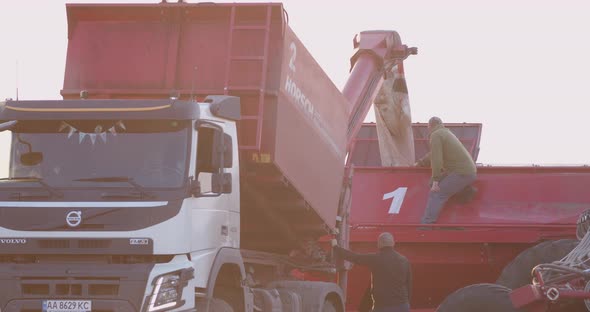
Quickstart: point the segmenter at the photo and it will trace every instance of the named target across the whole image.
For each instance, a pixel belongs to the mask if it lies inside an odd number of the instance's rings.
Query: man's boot
[[[477,188],[476,188],[472,185],[470,185],[466,187],[461,191],[454,196],[453,196],[458,203],[463,204],[470,202],[475,196],[477,192]]]

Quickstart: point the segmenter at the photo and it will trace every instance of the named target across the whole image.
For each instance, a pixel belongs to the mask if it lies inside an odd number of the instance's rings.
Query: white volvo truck
[[[337,280],[336,268],[329,251],[317,242],[336,234],[344,242],[347,193],[344,165],[350,139],[355,135],[383,79],[383,74],[414,51],[401,44],[398,34],[391,31],[364,32],[356,40],[349,83],[340,93],[288,26],[282,4],[162,3],[158,4],[68,5],[68,48],[62,101],[7,101],[0,103],[0,130],[11,132],[9,175],[0,181],[0,311],[344,311],[343,275]]]

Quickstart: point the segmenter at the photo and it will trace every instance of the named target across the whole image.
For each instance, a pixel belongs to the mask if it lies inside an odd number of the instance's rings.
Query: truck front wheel
[[[338,312],[337,308],[331,300],[326,300],[323,305],[322,312]]]
[[[208,312],[234,312],[233,308],[226,302],[224,300],[216,298],[214,298],[209,301],[209,307]],[[200,302],[198,303],[197,304],[197,312],[206,311],[207,311],[207,306],[206,302]]]

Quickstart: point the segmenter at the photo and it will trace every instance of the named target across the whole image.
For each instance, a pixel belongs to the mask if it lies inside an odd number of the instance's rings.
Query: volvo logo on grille
[[[28,241],[24,238],[0,238],[0,244],[26,244],[27,242]]]
[[[81,214],[82,216],[82,212],[80,211],[70,211],[66,216],[66,220],[67,224],[71,227],[76,227],[81,224],[82,219]]]

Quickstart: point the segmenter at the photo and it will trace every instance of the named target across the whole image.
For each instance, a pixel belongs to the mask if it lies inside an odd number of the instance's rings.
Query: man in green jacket
[[[459,193],[474,182],[476,178],[476,166],[470,154],[457,137],[448,129],[443,124],[441,119],[437,117],[431,117],[428,124],[428,129],[430,133],[430,153],[416,163],[419,166],[427,166],[429,162],[432,169],[432,184],[425,212],[421,222],[425,224],[435,223],[442,208],[449,198],[455,194]]]

